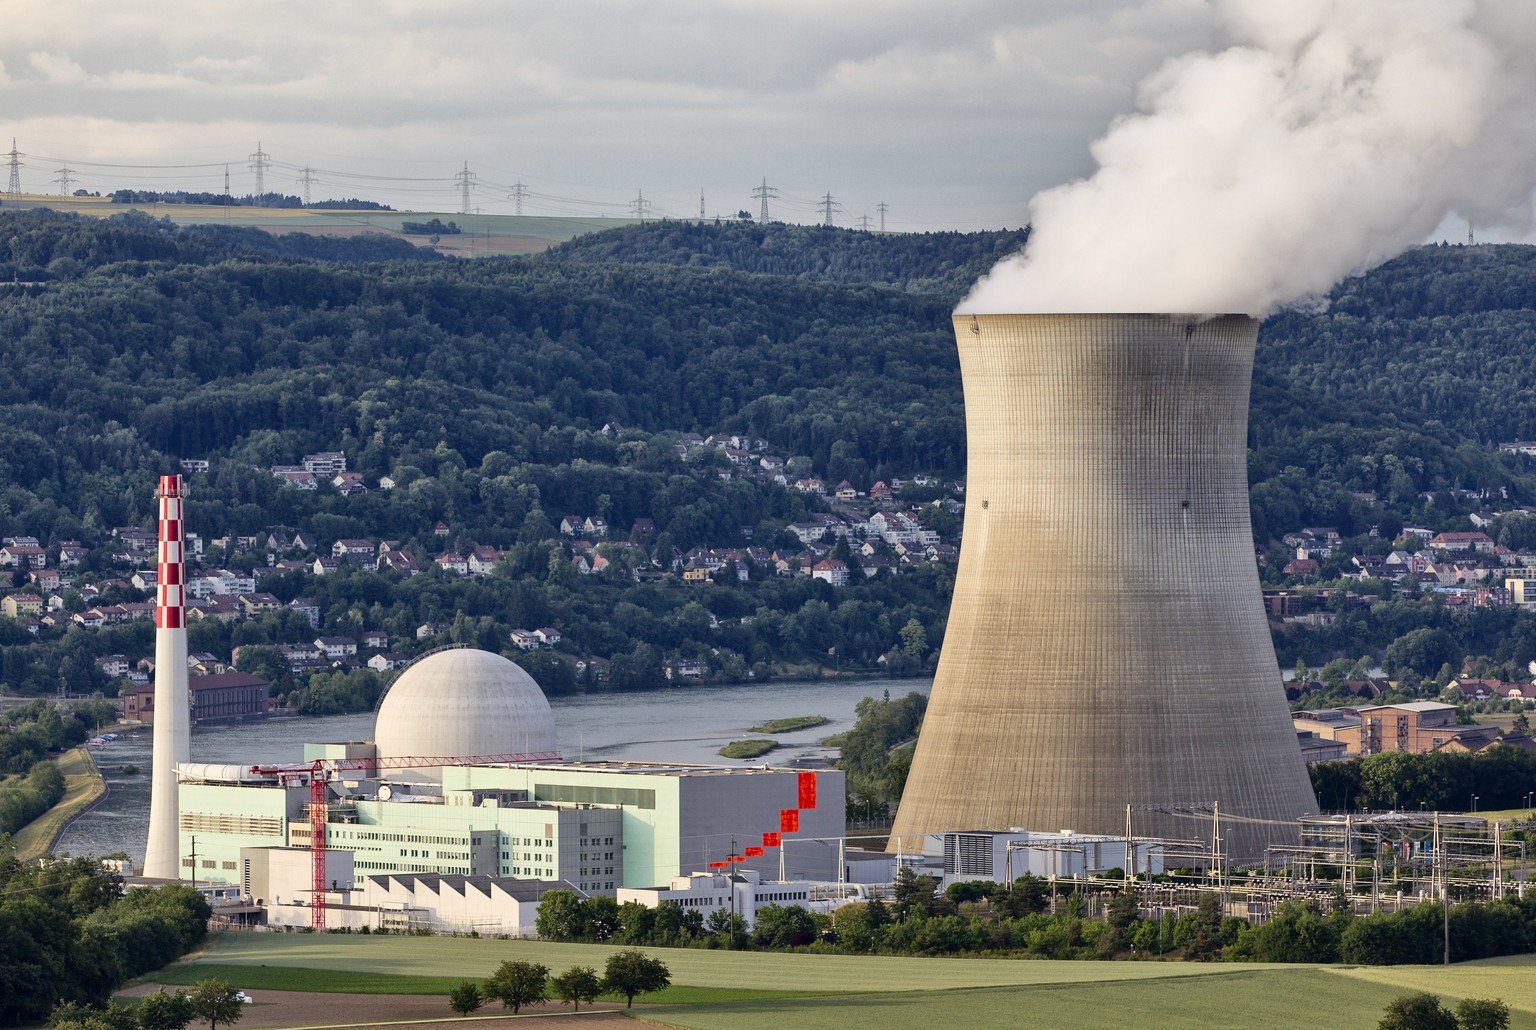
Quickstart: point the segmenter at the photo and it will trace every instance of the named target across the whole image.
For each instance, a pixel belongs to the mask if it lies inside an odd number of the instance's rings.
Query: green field
[[[1436,967],[1345,967],[917,958],[642,949],[668,963],[675,987],[646,999],[645,1020],[690,1030],[746,1030],[785,1021],[802,1030],[879,1030],[931,1021],[950,1030],[973,1027],[1028,1026],[1090,1030],[1104,1027],[1285,1030],[1368,1030],[1376,1025],[1388,1000],[1412,990],[1440,993],[1449,1007],[1464,997],[1500,998],[1510,1006],[1514,1030],[1536,1030],[1536,956]],[[445,993],[448,982],[464,977],[483,977],[508,958],[540,962],[557,972],[577,964],[599,966],[616,947],[526,941],[338,935],[228,935],[197,960],[151,978],[180,984],[215,975],[250,990],[343,990],[360,993]]]
[[[47,853],[60,833],[70,820],[100,799],[106,792],[106,787],[86,749],[82,746],[69,750],[56,760],[65,780],[65,792],[59,803],[16,832],[12,840],[18,860],[29,862],[40,858]]]
[[[23,207],[42,207],[102,218],[137,209],[179,225],[217,224],[256,228],[276,234],[292,232],[347,236],[370,232],[403,237],[422,247],[429,244],[429,236],[403,236],[403,221],[428,221],[433,217],[457,223],[463,234],[442,236],[436,248],[446,253],[467,257],[541,252],[549,246],[584,234],[633,223],[633,219],[621,217],[553,217],[435,212],[234,207],[185,204],[117,205],[104,198],[71,198],[28,196],[23,200]]]

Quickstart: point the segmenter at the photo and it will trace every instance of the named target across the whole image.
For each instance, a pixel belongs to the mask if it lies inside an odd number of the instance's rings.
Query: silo
[[[1257,322],[1243,315],[958,315],[954,318],[965,397],[969,455],[963,545],[939,668],[894,830],[895,835],[1012,827],[1122,835],[1131,805],[1134,835],[1210,840],[1213,807],[1219,804],[1224,853],[1236,858],[1261,857],[1266,844],[1296,841],[1293,819],[1317,809],[1286,706],[1257,576],[1248,501],[1246,429]]]

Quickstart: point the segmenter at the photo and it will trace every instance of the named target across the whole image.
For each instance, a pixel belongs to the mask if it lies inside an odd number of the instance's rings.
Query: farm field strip
[[[1268,967],[1142,962],[1089,962],[995,959],[955,959],[711,951],[687,949],[640,948],[667,963],[676,985],[822,993],[931,991],[961,988],[1090,983],[1197,977],[1222,977]],[[390,937],[374,935],[226,934],[214,948],[186,968],[194,970],[200,965],[295,967],[305,969],[447,978],[484,977],[508,959],[540,962],[556,972],[577,964],[601,967],[609,954],[624,949],[616,946],[444,937]]]

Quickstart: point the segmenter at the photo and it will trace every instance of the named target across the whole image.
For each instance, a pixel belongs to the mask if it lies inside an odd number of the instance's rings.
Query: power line
[[[255,203],[259,206],[265,194],[264,177],[266,167],[271,156],[263,150],[259,140],[257,151],[247,158],[252,163],[248,166],[255,172]]]
[[[19,201],[21,196],[20,177],[20,169],[22,165],[19,159],[24,155],[18,152],[14,136],[12,146],[9,155],[9,180],[7,192],[13,201]]]
[[[306,165],[301,174],[295,181],[303,185],[303,203],[306,207],[310,206],[311,200],[311,185],[318,181],[314,174],[314,170]]]
[[[777,189],[769,187],[764,178],[760,187],[754,187],[751,191],[752,196],[760,199],[761,203],[759,223],[766,225],[769,221],[769,208],[768,204],[770,197],[776,197],[778,193]]]
[[[461,195],[461,214],[470,214],[470,195],[472,184],[477,177],[474,172],[469,171],[466,160],[462,171],[455,173],[454,179],[459,183]]]
[[[827,226],[834,225],[833,216],[834,210],[841,210],[841,205],[837,204],[829,191],[817,204],[818,209],[822,211],[823,215],[823,224]]]

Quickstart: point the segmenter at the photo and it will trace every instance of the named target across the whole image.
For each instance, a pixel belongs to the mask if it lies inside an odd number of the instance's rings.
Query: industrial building
[[[1196,838],[1215,809],[1232,819],[1221,845],[1232,859],[1262,857],[1267,845],[1294,839],[1294,822],[1317,808],[1289,715],[1261,598],[1249,512],[1246,447],[1250,380],[1258,323],[1244,316],[1084,315],[959,315],[954,319],[965,397],[969,462],[964,541],[939,665],[890,845],[914,851],[918,838],[961,827],[1071,829],[1088,834],[1123,835],[1128,805],[1137,811],[1138,836]]]
[[[1113,869],[1134,874],[1161,874],[1164,870],[1165,846],[1159,841],[1135,840],[1128,848],[1127,837],[1076,834],[1070,831],[1050,833],[1015,830],[946,832],[940,836],[943,860],[941,884],[985,879],[1005,885],[1026,874],[1050,880],[1101,875]]]
[[[248,860],[254,849],[291,848],[351,855],[348,872],[315,874],[315,885],[361,886],[370,878],[427,874],[563,882],[584,893],[613,895],[626,884],[651,886],[738,854],[745,868],[798,879],[837,880],[844,823],[844,783],[841,771],[552,760],[553,719],[543,693],[521,668],[499,656],[469,649],[449,649],[426,656],[401,675],[381,703],[375,727],[376,742],[308,745],[303,763],[277,767],[185,763],[178,767],[182,875],[240,883],[246,896],[260,896],[259,868]]]

